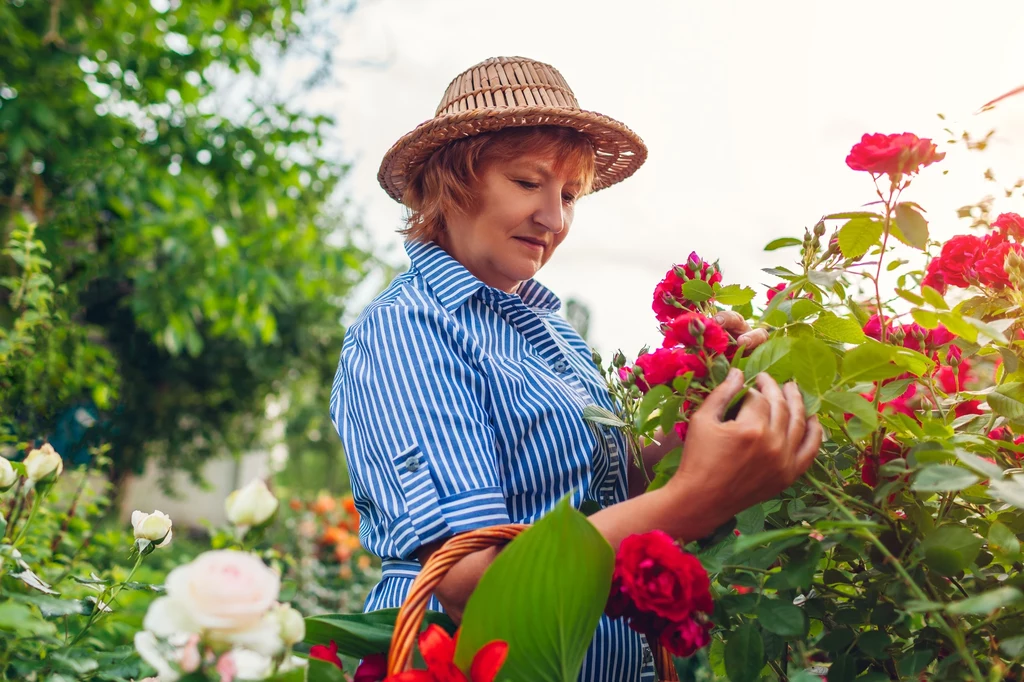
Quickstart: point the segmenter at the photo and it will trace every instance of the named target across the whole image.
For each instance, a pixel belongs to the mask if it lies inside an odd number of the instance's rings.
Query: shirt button
[[[553,367],[555,371],[559,373],[563,373],[567,372],[569,368],[567,363],[563,360],[557,360]]]
[[[407,470],[411,472],[416,472],[420,467],[420,462],[417,456],[412,456],[407,459],[406,466]]]
[[[649,647],[645,644],[644,649],[643,661],[644,660],[644,665],[652,663],[654,658],[652,653]]]

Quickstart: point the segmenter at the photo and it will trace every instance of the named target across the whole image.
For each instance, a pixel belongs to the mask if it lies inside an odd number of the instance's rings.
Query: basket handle
[[[388,656],[387,675],[391,676],[411,669],[413,649],[431,596],[450,568],[467,555],[495,546],[506,544],[530,526],[525,524],[505,524],[470,531],[454,536],[433,553],[415,579],[405,600],[397,615]],[[659,678],[665,682],[678,682],[671,655],[655,642],[650,642]]]

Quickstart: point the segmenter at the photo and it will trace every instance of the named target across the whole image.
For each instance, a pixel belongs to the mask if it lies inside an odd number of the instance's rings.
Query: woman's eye
[[[526,189],[536,189],[539,185],[533,182],[522,180],[516,180],[518,184]]]
[[[563,200],[567,203],[571,204],[575,202],[577,198],[575,195],[571,194],[564,194],[563,196]]]

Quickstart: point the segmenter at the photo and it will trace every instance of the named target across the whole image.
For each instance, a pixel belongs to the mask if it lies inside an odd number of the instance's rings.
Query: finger
[[[739,370],[734,368],[729,373],[726,379],[718,386],[708,394],[698,412],[705,412],[717,421],[722,421],[726,411],[733,398],[743,389],[744,383],[743,373]]]
[[[777,383],[771,376],[765,373],[757,375],[757,387],[767,400],[770,408],[770,427],[773,434],[777,434],[784,442],[787,437],[790,417],[789,404],[786,397]]]
[[[805,408],[803,398],[796,384],[792,382],[789,382],[782,388],[789,404],[789,422],[787,432],[787,437],[788,443],[795,447],[801,443],[805,434],[807,427],[807,419],[805,415]]]
[[[759,389],[754,388],[750,388],[745,397],[741,408],[736,419],[737,423],[744,422],[762,424],[767,428],[769,426],[771,418],[771,408],[768,401]]]
[[[765,342],[769,339],[768,331],[764,329],[756,329],[743,334],[737,338],[737,344],[745,347],[747,353]]]
[[[818,420],[816,414],[810,418],[806,420],[807,425],[805,434],[800,446],[797,450],[794,462],[797,476],[801,475],[809,468],[819,452],[822,441],[823,434],[823,430]]]
[[[736,335],[742,334],[750,331],[750,328],[745,319],[738,313],[734,311],[721,311],[714,316],[714,320],[726,330]]]

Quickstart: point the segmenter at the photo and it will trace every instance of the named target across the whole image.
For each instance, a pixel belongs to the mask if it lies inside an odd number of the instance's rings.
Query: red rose
[[[998,216],[991,226],[998,229],[1002,234],[1004,239],[1011,238],[1018,242],[1024,242],[1024,217],[1015,213],[1003,213]]]
[[[958,404],[955,408],[954,411],[955,416],[959,417],[967,415],[980,415],[985,413],[980,409],[981,402],[977,400],[969,400]]]
[[[902,174],[917,173],[920,169],[944,158],[945,153],[937,151],[935,144],[928,138],[920,138],[910,133],[888,135],[877,133],[872,135],[864,134],[859,143],[853,146],[846,160],[847,165],[853,170],[869,172],[873,174],[888,174],[894,181]]]
[[[928,331],[916,323],[903,326],[904,337],[902,345],[906,348],[919,352],[922,352],[925,343],[928,337]]]
[[[385,654],[373,654],[363,659],[359,665],[351,682],[379,682],[387,677],[387,658]]]
[[[985,254],[985,245],[982,239],[974,235],[956,235],[943,245],[940,256],[929,264],[929,272],[935,269],[945,285],[966,288],[978,279],[975,266]]]
[[[1019,254],[1024,250],[1021,245],[1002,242],[992,245],[992,247],[978,263],[976,268],[979,280],[983,285],[992,289],[1001,289],[1013,286],[1005,269],[1005,260],[1008,253],[1014,251]]]
[[[945,294],[949,285],[945,280],[944,274],[941,267],[942,265],[941,258],[938,257],[930,261],[926,269],[925,276],[922,281],[922,285],[928,286],[936,290],[941,294]]]
[[[711,285],[721,282],[722,276],[716,264],[710,264],[704,261],[693,251],[688,258],[685,264],[673,266],[666,274],[664,278],[656,287],[654,293],[652,308],[660,322],[669,322],[680,314],[680,310],[691,310],[694,304],[684,297],[682,291],[683,284],[688,280],[700,279]]]
[[[994,440],[1005,440],[1007,441],[1011,439],[1011,434],[1008,428],[1005,426],[1000,426],[993,429],[987,434],[988,438]]]
[[[940,325],[928,332],[928,337],[926,341],[927,346],[934,349],[945,345],[953,341],[956,337],[943,325]]]
[[[863,326],[863,331],[865,335],[876,340],[881,340],[882,317],[877,314],[870,316],[868,322]],[[886,316],[885,320],[886,324],[887,337],[891,335],[892,325],[891,321]]]
[[[642,375],[637,377],[637,386],[645,393],[652,386],[662,384],[670,384],[674,378],[681,376],[689,372],[693,372],[695,378],[702,378],[706,376],[707,370],[706,364],[699,356],[687,353],[683,348],[674,347],[670,348],[662,348],[638,357],[634,366],[642,371]]]
[[[341,660],[337,653],[338,647],[335,641],[331,640],[328,645],[314,645],[310,648],[309,655],[312,658],[332,663],[340,669],[344,668]]]
[[[866,451],[861,473],[862,482],[872,487],[876,487],[879,481],[878,473],[881,466],[904,456],[903,446],[897,441],[890,437],[886,437],[883,441],[880,455],[876,457],[869,447]]]
[[[709,622],[699,623],[693,619],[687,619],[663,631],[659,642],[669,651],[677,656],[688,657],[692,655],[698,650],[710,644],[710,631],[713,625]]]
[[[664,343],[665,347],[680,345],[692,348],[703,348],[714,353],[724,353],[730,341],[729,336],[721,326],[715,321],[695,312],[691,312],[680,315],[661,327],[665,335]]]
[[[957,368],[947,365],[940,366],[935,374],[937,381],[944,392],[951,395],[963,390],[965,384],[971,380],[971,365],[969,361],[965,359],[960,359]],[[960,349],[955,346],[951,346],[947,361],[951,358],[959,358]],[[955,347],[956,352],[952,352]]]
[[[696,557],[681,550],[666,532],[652,531],[647,533],[628,536],[622,542],[617,553],[614,579],[620,582],[622,591],[628,594],[637,611],[652,614],[678,623],[695,612],[710,612],[713,608],[710,592],[710,583],[707,573]]]

